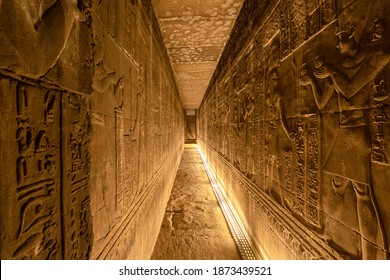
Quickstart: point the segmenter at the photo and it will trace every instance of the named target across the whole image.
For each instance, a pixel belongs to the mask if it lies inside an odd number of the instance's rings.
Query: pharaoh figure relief
[[[282,94],[279,82],[278,70],[280,55],[280,36],[278,32],[265,47],[268,55],[266,60],[267,64],[265,76],[265,94],[266,108],[265,112],[267,125],[266,124],[267,133],[266,146],[268,150],[267,155],[266,172],[267,176],[266,183],[266,192],[273,196],[279,203],[284,204],[280,176],[281,178],[281,145],[280,141],[283,134],[288,135],[287,125],[286,125],[282,107]]]
[[[342,232],[351,231],[357,233],[356,244],[358,256],[363,259],[381,259],[386,258],[386,242],[382,223],[375,196],[375,187],[372,183],[371,157],[372,158],[370,130],[370,99],[378,94],[378,82],[390,60],[390,53],[384,44],[385,27],[383,18],[379,15],[374,17],[366,14],[374,4],[368,1],[352,1],[353,3],[340,8],[337,33],[339,57],[334,63],[328,63],[326,53],[318,54],[313,66],[304,64],[302,68],[300,82],[302,86],[310,88],[319,111],[323,114],[335,111],[338,119],[335,126],[328,125],[323,130],[332,130],[329,142],[323,153],[323,184],[324,192],[329,192],[324,203],[324,210],[328,215],[325,227],[325,238],[333,245],[345,249],[345,244],[354,242],[346,240],[349,235]],[[337,98],[337,108],[325,108],[332,96]],[[386,94],[381,92],[382,100],[386,99]],[[373,11],[378,12],[378,8]],[[323,86],[319,87],[320,82]]]

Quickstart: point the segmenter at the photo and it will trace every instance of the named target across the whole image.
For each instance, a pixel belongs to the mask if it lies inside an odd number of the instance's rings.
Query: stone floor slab
[[[170,198],[168,202],[160,233],[151,259],[161,260],[166,259],[170,260],[177,259],[184,260],[188,259],[193,260],[215,260],[222,259],[233,260],[240,259],[240,254],[235,244],[211,186],[204,168],[196,145],[190,144],[186,144]]]

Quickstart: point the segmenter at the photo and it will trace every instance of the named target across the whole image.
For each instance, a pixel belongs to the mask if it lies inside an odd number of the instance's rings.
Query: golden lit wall
[[[390,83],[390,31],[389,1],[341,0],[254,1],[248,0],[244,4],[239,17],[212,79],[199,112],[199,143],[239,212],[259,251],[266,257],[273,259],[389,259],[390,223],[389,190],[390,174],[390,155],[388,147],[390,143],[389,105]]]
[[[27,1],[1,1],[0,8],[0,144],[1,238],[0,259],[148,259],[152,252],[183,148],[184,134],[184,116],[170,65],[150,1],[125,0],[115,1],[69,1],[63,0]]]

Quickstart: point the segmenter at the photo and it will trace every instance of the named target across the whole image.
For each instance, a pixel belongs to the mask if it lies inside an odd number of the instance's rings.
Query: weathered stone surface
[[[10,1],[0,2],[0,140],[0,182],[1,202],[0,211],[1,259],[147,259],[151,255],[183,148],[184,136],[184,115],[173,74],[150,1],[92,1],[86,0],[74,1],[56,0],[34,1]]]
[[[279,1],[245,1],[234,29],[217,67],[199,111],[199,136],[201,146],[240,212],[260,251],[270,258],[285,259],[336,258],[389,259],[389,206],[384,201],[390,197],[387,178],[390,171],[387,147],[389,139],[389,64],[390,58],[389,1],[295,1],[283,0]]]
[[[152,255],[152,259],[182,259],[198,260],[225,259],[240,259],[240,255],[232,237],[217,200],[214,194],[196,146],[191,144],[186,144],[176,177],[170,198],[168,202],[164,218],[160,232],[154,251]]]

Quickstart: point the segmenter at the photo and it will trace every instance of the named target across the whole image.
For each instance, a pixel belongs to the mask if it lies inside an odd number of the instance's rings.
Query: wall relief
[[[211,113],[219,103],[218,99],[224,99],[218,88],[210,87],[200,110],[200,143],[205,150],[210,152],[211,161],[219,166],[221,161],[210,151],[226,154],[225,147],[231,147],[231,151],[223,162],[228,168],[231,163],[240,175],[237,180],[252,180],[247,170],[251,164],[242,164],[241,158],[244,153],[254,154],[255,185],[259,192],[253,196],[272,200],[274,215],[284,213],[322,241],[323,246],[338,251],[341,258],[374,259],[389,259],[389,208],[385,201],[390,197],[390,193],[386,188],[390,173],[388,145],[390,129],[388,118],[389,110],[390,37],[388,13],[390,6],[386,1],[367,1],[363,0],[331,1],[280,1],[275,10],[271,4],[261,12],[266,15],[245,45],[227,45],[226,56],[229,50],[229,64],[219,65],[213,81],[225,83],[228,76],[234,88],[232,93],[226,93],[230,101],[231,126],[235,132],[235,138],[220,129],[221,139],[227,138],[220,151],[209,143],[211,135],[216,133],[216,127],[210,120]],[[239,194],[238,187],[226,185],[243,214],[253,235],[259,237],[258,242],[268,237],[266,233],[252,229],[256,222],[253,211],[244,206],[250,201]],[[254,87],[251,81],[240,79],[236,69],[246,58],[244,54],[248,47],[255,49],[253,70],[264,70],[255,77]],[[251,89],[254,97],[253,118],[256,124],[253,129],[250,121],[244,120],[245,112],[244,88]],[[245,131],[257,136],[252,145],[244,146],[240,135]],[[243,11],[236,28],[243,28],[251,15],[247,6]],[[231,182],[225,173],[221,181]],[[270,223],[271,232],[278,227]]]
[[[89,150],[88,143],[89,131],[88,118],[85,105],[81,97],[57,90],[41,88],[2,76],[1,90],[4,94],[4,101],[8,108],[10,121],[3,123],[2,129],[9,135],[14,135],[15,139],[10,138],[4,139],[2,161],[15,163],[4,167],[1,184],[2,192],[2,203],[1,216],[3,221],[2,234],[2,240],[8,244],[6,248],[2,247],[1,259],[88,259],[92,243],[92,228],[89,205]],[[76,109],[70,113],[69,106]],[[15,141],[16,145],[11,143]]]

